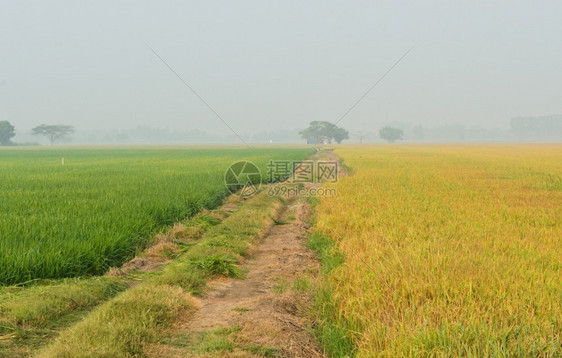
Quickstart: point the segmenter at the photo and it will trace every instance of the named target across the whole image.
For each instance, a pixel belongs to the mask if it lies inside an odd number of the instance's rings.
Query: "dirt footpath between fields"
[[[153,347],[151,355],[161,357],[218,356],[227,357],[270,356],[295,357],[324,357],[310,330],[310,324],[303,311],[311,302],[313,293],[306,287],[317,274],[319,265],[313,252],[305,247],[309,218],[312,212],[309,204],[304,200],[294,197],[288,199],[281,217],[241,267],[246,273],[244,279],[217,278],[208,283],[209,289],[200,299],[200,307],[195,314],[187,319],[176,333],[178,337],[188,335],[183,344],[161,344]],[[233,332],[230,339],[234,344],[214,347],[203,338],[209,332]]]
[[[318,275],[319,265],[316,255],[305,246],[312,212],[311,204],[304,198],[290,196],[286,202],[281,216],[269,232],[253,250],[240,267],[245,273],[244,279],[218,278],[208,282],[208,289],[199,299],[200,307],[195,314],[182,318],[172,338],[151,348],[149,356],[160,357],[325,357],[311,329],[314,324],[306,312],[313,305],[315,281]],[[322,151],[313,156],[313,160],[340,161],[334,152]],[[339,171],[342,176],[347,174],[340,162]],[[310,184],[316,188],[320,184]]]

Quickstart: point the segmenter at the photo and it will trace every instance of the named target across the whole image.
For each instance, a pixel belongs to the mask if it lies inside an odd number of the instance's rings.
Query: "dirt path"
[[[315,254],[305,246],[308,229],[308,222],[313,210],[304,198],[292,197],[287,200],[279,222],[269,232],[241,266],[245,273],[245,279],[218,278],[208,283],[209,289],[200,299],[200,307],[193,316],[183,317],[173,337],[159,345],[154,346],[149,355],[156,357],[324,357],[319,344],[314,338],[310,329],[311,323],[306,317],[305,310],[312,304],[314,283],[318,273],[319,267]],[[324,151],[314,155],[312,160],[340,161],[334,152]],[[340,176],[346,176],[345,168],[339,166]],[[320,184],[310,184],[316,188]]]
[[[322,357],[319,347],[309,330],[309,324],[301,309],[309,304],[312,296],[311,281],[317,274],[318,266],[314,253],[304,246],[308,227],[307,221],[311,213],[311,208],[303,199],[289,198],[278,225],[274,226],[241,267],[246,272],[245,279],[235,279],[221,278],[209,282],[209,290],[200,299],[200,307],[194,315],[187,320],[173,339],[165,345],[155,346],[152,355],[162,357],[217,356],[230,357],[274,356],[289,357]]]

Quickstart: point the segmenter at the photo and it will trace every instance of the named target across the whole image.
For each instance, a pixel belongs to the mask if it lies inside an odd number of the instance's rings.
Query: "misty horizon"
[[[143,127],[174,132],[203,133],[219,141],[234,135],[197,96],[203,98],[237,133],[248,138],[264,133],[295,132],[315,120],[335,122],[411,47],[416,46],[339,124],[351,133],[377,133],[382,126],[396,124],[434,128],[457,126],[502,132],[496,140],[509,141],[510,121],[515,117],[561,115],[562,109],[558,96],[562,91],[562,40],[557,36],[562,30],[558,16],[562,11],[562,4],[552,1],[535,4],[504,2],[482,5],[435,1],[432,5],[385,3],[381,5],[367,3],[359,5],[340,2],[296,4],[247,1],[238,3],[110,2],[81,3],[58,1],[2,3],[0,38],[5,55],[0,58],[0,118],[16,126],[17,140],[31,141],[27,135],[33,127],[43,123],[73,125],[77,131],[73,138],[76,143],[84,142],[88,133],[125,133]],[[152,53],[147,43],[198,93],[193,93]],[[357,140],[352,134],[349,143]]]
[[[562,140],[562,115],[557,116],[531,117],[517,117],[513,119],[510,128],[488,128],[475,125],[468,127],[457,123],[441,125],[430,127],[412,123],[398,122],[386,123],[382,125],[400,129],[404,132],[403,143],[444,143],[459,142],[463,143],[492,142],[554,142]],[[158,144],[244,144],[236,134],[220,135],[198,130],[171,128],[162,128],[146,126],[136,126],[138,127],[121,130],[103,129],[84,131],[77,130],[74,134],[57,140],[57,144],[63,145],[70,144],[147,144],[151,145]],[[307,142],[300,133],[305,128],[273,130],[251,134],[245,133],[238,134],[245,142],[255,144],[303,144]],[[386,142],[377,131],[360,131],[349,133],[349,137],[344,143],[375,143]],[[34,135],[29,132],[16,135],[14,142],[22,144],[48,144],[48,138]],[[547,128],[536,126],[538,130],[533,132],[530,128],[523,126],[523,130],[517,130],[512,123],[523,120],[532,123],[543,120],[551,120],[554,125]]]

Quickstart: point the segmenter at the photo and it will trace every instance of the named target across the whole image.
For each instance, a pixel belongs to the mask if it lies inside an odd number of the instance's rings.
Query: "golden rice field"
[[[317,230],[334,241],[344,258],[342,264],[327,274],[328,297],[323,303],[324,312],[334,329],[341,331],[353,345],[352,353],[359,357],[382,356],[562,356],[562,145],[389,146],[344,147],[336,150],[353,172],[337,184],[338,196],[322,198],[317,207]]]

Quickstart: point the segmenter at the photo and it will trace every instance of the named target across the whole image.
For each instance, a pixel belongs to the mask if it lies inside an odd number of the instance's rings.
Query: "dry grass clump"
[[[146,347],[157,340],[173,323],[177,316],[196,307],[196,302],[189,293],[184,293],[180,287],[164,286],[140,286],[129,290],[95,310],[88,318],[62,334],[52,345],[36,356],[41,357],[128,357],[142,355]]]

